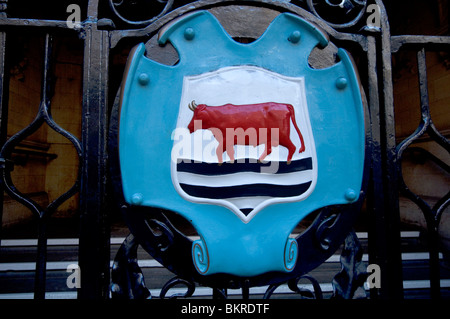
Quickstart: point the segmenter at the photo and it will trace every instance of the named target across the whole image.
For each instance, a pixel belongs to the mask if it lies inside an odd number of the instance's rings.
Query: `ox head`
[[[188,126],[190,133],[192,133],[200,127],[194,126],[194,121],[200,121],[204,120],[202,118],[201,112],[204,108],[205,110],[206,105],[202,104],[198,105],[194,102],[196,101],[194,99],[192,102],[188,104],[189,109],[194,113],[192,118]]]

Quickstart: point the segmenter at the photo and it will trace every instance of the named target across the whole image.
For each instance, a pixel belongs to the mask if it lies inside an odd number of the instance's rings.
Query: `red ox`
[[[272,152],[272,146],[282,145],[288,149],[288,153],[287,162],[290,163],[296,147],[290,139],[290,120],[292,120],[294,126],[299,136],[301,143],[299,153],[305,151],[305,147],[303,137],[296,123],[294,109],[292,105],[272,102],[243,105],[239,105],[227,104],[213,107],[202,104],[198,105],[193,101],[189,104],[189,108],[194,112],[193,117],[188,127],[191,134],[198,129],[209,129],[219,143],[216,152],[219,163],[223,162],[222,156],[225,144],[226,151],[232,162],[234,161],[234,145],[250,145],[255,146],[265,144],[265,149],[259,159],[261,161]]]

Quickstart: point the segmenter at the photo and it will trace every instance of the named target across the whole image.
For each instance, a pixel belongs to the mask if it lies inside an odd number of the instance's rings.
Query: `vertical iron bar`
[[[384,191],[384,216],[387,229],[386,231],[387,239],[387,262],[389,267],[387,267],[388,285],[388,298],[393,299],[399,299],[403,298],[403,275],[401,251],[400,219],[399,206],[399,191],[398,174],[399,164],[397,161],[397,154],[395,134],[395,121],[393,97],[392,64],[391,39],[388,17],[384,5],[381,1],[377,1],[381,14],[381,24],[382,28],[381,39],[381,46],[379,49],[381,56],[383,99],[381,100],[383,117],[382,120],[382,146],[383,165]]]
[[[7,130],[8,108],[9,84],[9,74],[7,74],[6,59],[6,40],[7,36],[6,32],[0,32],[0,150],[6,141],[7,137]],[[4,190],[3,184],[0,180],[0,245],[2,238],[2,230],[3,212]],[[3,161],[0,165],[7,165]],[[3,167],[4,170],[7,167]]]
[[[369,228],[369,262],[379,265],[381,272],[381,280],[379,292],[379,298],[386,299],[403,299],[403,281],[401,253],[400,223],[398,203],[397,170],[395,139],[395,127],[393,101],[390,37],[390,32],[385,9],[381,1],[376,1],[381,13],[381,36],[368,36],[368,64],[369,86],[369,101],[372,130],[372,168],[371,172],[372,178],[369,186],[368,201],[370,223]],[[372,297],[378,297],[377,293],[374,289],[370,292]]]
[[[227,290],[225,287],[224,289],[218,288],[213,288],[213,293],[212,297],[214,300],[221,299],[226,299],[227,295]]]
[[[368,84],[369,104],[372,129],[372,137],[371,182],[369,187],[368,196],[369,217],[370,221],[368,226],[369,254],[369,263],[379,265],[381,272],[381,285],[380,290],[381,296],[386,295],[385,291],[388,287],[387,276],[383,275],[387,273],[388,263],[387,265],[386,246],[387,246],[383,213],[384,209],[383,200],[383,186],[381,144],[381,126],[377,62],[377,53],[376,38],[373,36],[368,36]],[[378,291],[371,289],[371,298],[378,298]]]
[[[369,263],[379,265],[381,272],[381,281],[379,290],[371,289],[371,298],[398,299],[403,297],[403,280],[400,244],[400,231],[395,216],[399,211],[390,206],[392,201],[390,192],[398,192],[389,184],[393,182],[388,172],[389,166],[393,164],[388,154],[387,131],[386,124],[383,120],[386,115],[383,111],[385,86],[390,85],[379,81],[385,77],[378,75],[382,72],[379,61],[383,61],[383,57],[377,55],[380,51],[376,37],[368,36],[368,54],[369,104],[372,129],[372,159],[371,180],[367,197],[369,210],[369,223],[368,227],[369,239]]]
[[[0,150],[5,143],[7,139],[7,130],[8,112],[9,90],[9,77],[7,65],[6,54],[6,48],[7,32],[0,32]],[[0,179],[0,246],[2,238],[3,214],[4,192],[5,190],[2,179]],[[0,18],[6,18],[7,0],[3,0],[5,1],[0,1]],[[6,169],[6,163],[1,158],[0,166],[4,167],[1,169]]]
[[[46,283],[46,272],[47,250],[47,236],[46,232],[47,224],[47,219],[39,218],[38,223],[38,236],[37,251],[36,264],[34,290],[34,299],[40,300],[45,299]]]
[[[422,119],[425,124],[429,123],[430,117],[429,103],[428,86],[427,76],[426,57],[426,53],[425,48],[423,48],[417,52],[418,72],[419,79],[420,101],[421,113]]]
[[[428,237],[430,284],[430,288],[431,298],[436,299],[440,299],[440,281],[439,248],[438,224],[434,216],[434,212],[431,209],[430,211],[423,211],[424,216],[427,224]],[[431,118],[429,100],[427,76],[426,55],[425,47],[417,52],[418,70],[421,110],[422,121],[427,128],[430,126]]]
[[[46,215],[46,211],[40,213],[38,221],[38,241],[36,263],[34,297],[36,299],[45,299],[46,275],[47,245],[47,236],[46,231],[48,219]],[[44,63],[41,88],[41,103],[39,112],[43,112],[43,109],[48,107],[49,99],[48,93],[50,90],[50,75],[52,48],[52,37],[47,33],[45,37],[45,44]]]
[[[242,297],[244,300],[248,300],[249,298],[250,293],[249,292],[249,281],[247,280],[245,280],[242,286]]]
[[[79,291],[79,298],[86,299],[106,299],[109,295],[109,262],[110,258],[109,243],[109,232],[106,221],[107,212],[106,201],[106,151],[107,113],[109,46],[109,38],[108,31],[97,30],[97,20],[98,0],[90,0],[88,7],[88,18],[84,24],[85,37],[84,54],[82,142],[83,151],[80,198],[80,227],[79,260],[81,275],[81,287]]]

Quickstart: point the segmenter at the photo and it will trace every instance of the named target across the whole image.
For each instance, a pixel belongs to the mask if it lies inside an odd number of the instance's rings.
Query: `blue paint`
[[[170,41],[179,53],[180,61],[174,66],[163,65],[144,57],[145,47],[141,43],[130,57],[130,65],[124,86],[120,117],[119,142],[120,163],[125,200],[130,204],[158,207],[174,211],[191,221],[201,237],[192,247],[194,264],[200,274],[226,273],[241,276],[253,276],[272,271],[288,272],[294,269],[297,258],[301,258],[301,249],[289,236],[295,226],[307,215],[320,207],[353,202],[358,199],[362,178],[365,140],[363,110],[359,85],[355,71],[348,54],[343,50],[338,51],[340,62],[326,69],[314,70],[308,64],[308,56],[315,46],[327,46],[328,39],[314,26],[294,15],[286,13],[275,18],[261,38],[249,44],[240,44],[231,39],[213,15],[205,11],[200,11],[181,18],[170,26],[160,37],[159,42],[163,44]],[[173,146],[172,133],[176,127],[184,76],[201,74],[229,66],[257,66],[285,76],[305,78],[306,97],[317,157],[317,183],[311,195],[302,201],[270,205],[262,209],[249,222],[244,222],[228,208],[217,205],[193,203],[181,197],[175,188],[171,178],[171,151]]]

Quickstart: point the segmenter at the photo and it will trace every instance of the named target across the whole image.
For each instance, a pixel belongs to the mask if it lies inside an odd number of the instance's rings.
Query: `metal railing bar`
[[[419,48],[426,47],[428,50],[433,49],[437,49],[437,50],[445,48],[448,49],[450,44],[450,36],[434,36],[412,35],[401,35],[399,36],[391,36],[391,49],[392,53],[396,53],[404,46],[414,47]]]
[[[32,19],[10,18],[4,18],[0,19],[0,27],[42,27],[46,28],[53,27],[59,28],[70,29],[67,24],[67,21],[55,20],[44,20]]]

